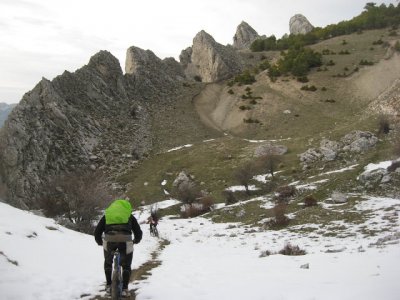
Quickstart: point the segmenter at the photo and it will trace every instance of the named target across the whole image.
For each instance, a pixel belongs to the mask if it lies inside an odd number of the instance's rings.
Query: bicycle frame
[[[121,299],[122,289],[122,274],[120,258],[120,253],[118,249],[114,251],[113,252],[113,264],[112,279],[111,292],[111,296],[112,300],[117,300]]]

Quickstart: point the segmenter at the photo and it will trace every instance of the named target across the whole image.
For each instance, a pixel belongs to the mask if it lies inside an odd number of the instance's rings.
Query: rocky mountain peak
[[[193,40],[193,46],[186,49],[180,55],[181,64],[185,69],[185,74],[190,78],[196,78],[204,82],[214,82],[229,78],[238,73],[242,70],[242,64],[239,56],[233,47],[229,46],[224,46],[216,42],[212,36],[203,30],[197,34]]]
[[[289,26],[290,34],[305,34],[311,31],[314,27],[303,14],[297,14],[290,18],[289,22]]]
[[[243,21],[238,25],[238,26],[235,34],[233,38],[233,46],[238,49],[248,49],[253,41],[257,39],[259,36],[257,32],[247,23]]]
[[[109,76],[113,74],[118,75],[122,75],[122,70],[119,62],[118,59],[109,52],[105,50],[102,50],[97,53],[91,57],[89,61],[88,66],[93,68],[95,69],[104,76]]]

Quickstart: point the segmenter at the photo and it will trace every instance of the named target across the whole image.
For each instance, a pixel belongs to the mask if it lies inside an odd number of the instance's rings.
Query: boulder
[[[373,134],[369,132],[365,132],[356,130],[346,135],[341,139],[341,143],[345,146],[343,146],[343,151],[358,152],[356,153],[365,152],[375,146],[378,141],[378,138]]]
[[[336,191],[334,191],[331,196],[332,202],[337,203],[346,203],[348,200],[348,198],[346,194]]]

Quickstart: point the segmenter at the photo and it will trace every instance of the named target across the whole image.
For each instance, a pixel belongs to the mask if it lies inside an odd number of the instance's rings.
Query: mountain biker
[[[147,220],[147,224],[150,224],[150,232],[152,232],[153,228],[155,229],[157,227],[159,218],[158,217],[156,213],[157,212],[151,212],[151,214]]]
[[[142,231],[137,220],[132,214],[132,207],[128,200],[118,199],[113,201],[107,209],[97,225],[94,232],[95,239],[98,245],[103,245],[104,253],[104,268],[106,280],[106,292],[109,294],[111,290],[111,283],[113,254],[112,251],[119,249],[121,257],[121,264],[123,271],[123,286],[122,296],[125,297],[129,296],[128,286],[131,272],[131,266],[133,254],[133,244],[138,244],[142,238]],[[132,231],[134,235],[134,239],[132,241]],[[104,232],[104,241],[102,235]]]

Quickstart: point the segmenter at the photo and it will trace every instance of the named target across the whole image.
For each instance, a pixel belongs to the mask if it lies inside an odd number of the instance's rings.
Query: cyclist
[[[130,202],[122,199],[118,199],[113,201],[107,209],[97,225],[94,232],[95,239],[98,245],[103,245],[104,253],[104,268],[106,280],[106,292],[109,294],[111,290],[111,281],[112,271],[113,251],[119,249],[121,256],[121,264],[123,271],[123,287],[122,296],[125,297],[129,296],[128,286],[131,272],[131,266],[133,254],[133,244],[138,244],[142,238],[142,231],[137,220],[132,214],[132,208]],[[134,239],[132,241],[132,231],[134,235]],[[104,232],[104,241],[102,236]]]
[[[147,220],[147,224],[150,224],[150,232],[155,232],[152,230],[156,229],[157,225],[158,225],[158,221],[159,219],[156,212],[154,211],[152,211],[151,214]]]

